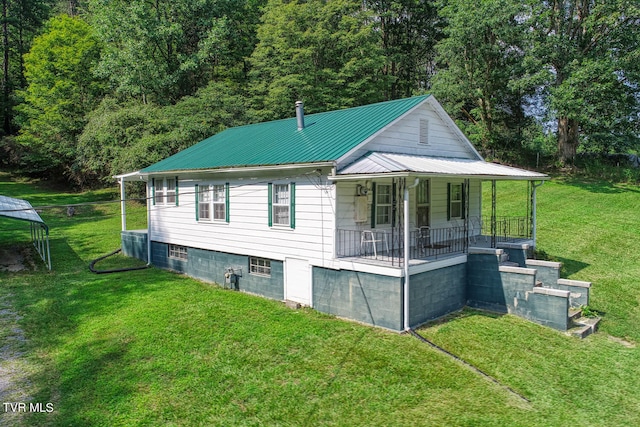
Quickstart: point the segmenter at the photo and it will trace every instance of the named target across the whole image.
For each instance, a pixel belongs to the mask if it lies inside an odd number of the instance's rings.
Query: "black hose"
[[[125,268],[106,270],[96,270],[94,267],[96,263],[109,257],[121,252],[121,248],[118,249],[106,255],[100,257],[90,262],[89,267],[90,271],[96,274],[104,274],[122,272],[140,270],[145,269],[150,267],[149,263],[143,266]]]

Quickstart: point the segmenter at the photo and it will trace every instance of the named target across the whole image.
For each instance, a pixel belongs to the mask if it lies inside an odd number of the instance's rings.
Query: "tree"
[[[80,179],[76,159],[77,136],[81,133],[85,123],[85,114],[93,109],[104,94],[104,83],[94,78],[94,70],[100,58],[101,46],[88,24],[78,18],[73,18],[66,15],[59,15],[48,21],[43,34],[35,39],[29,52],[25,57],[25,75],[27,87],[22,95],[25,102],[19,106],[22,128],[17,141],[28,150],[29,155],[23,160],[33,170],[59,172],[76,181]]]
[[[2,72],[0,110],[2,117],[2,134],[7,135],[15,134],[16,128],[13,121],[14,114],[13,109],[16,103],[15,91],[23,89],[25,84],[23,76],[23,56],[28,50],[31,41],[48,15],[52,2],[45,0],[2,0],[1,9],[2,67]]]
[[[529,2],[526,25],[531,31],[527,59],[532,71],[529,80],[542,88],[551,116],[555,118],[557,125],[557,143],[559,159],[564,162],[573,160],[582,141],[588,146],[604,149],[631,142],[637,144],[639,131],[638,127],[640,70],[638,55],[640,48],[640,7],[636,1],[624,0],[555,0]]]
[[[262,0],[159,0],[151,2],[144,0],[90,0],[92,22],[106,46],[99,70],[103,76],[110,79],[118,93],[126,97],[135,97],[144,102],[153,102],[165,105],[177,102],[181,97],[193,94],[211,80],[231,74],[245,71],[244,57],[249,56],[255,43],[255,25]]]
[[[105,98],[99,106],[88,115],[88,121],[79,140],[78,156],[82,172],[86,181],[95,182],[112,183],[112,175],[139,169],[161,160],[206,138],[226,128],[247,123],[245,104],[238,87],[232,84],[213,82],[193,96],[184,97],[175,105],[161,106],[136,102],[120,103],[112,98]]]
[[[373,25],[380,34],[382,52],[385,58],[385,63],[383,67],[383,74],[390,77],[390,84],[385,93],[385,98],[392,99],[407,97],[430,88],[431,78],[435,71],[435,45],[442,36],[442,20],[438,17],[436,1],[431,0],[364,0],[364,6],[373,13]]]
[[[324,111],[369,103],[382,100],[388,80],[382,73],[384,59],[377,34],[368,11],[363,11],[361,2],[352,0],[339,0],[328,2],[319,0],[297,1],[269,0],[257,32],[259,41],[251,57],[251,92],[254,97],[254,112],[256,120],[267,120],[291,116],[295,100],[304,100],[308,112]]]
[[[519,133],[526,121],[522,105],[526,91],[513,86],[509,83],[522,77],[524,53],[524,31],[519,22],[524,11],[520,2],[508,0],[487,0],[479,2],[471,2],[463,0],[449,0],[439,13],[448,22],[444,30],[446,37],[437,44],[437,59],[439,70],[433,80],[433,92],[459,122],[472,141],[485,150],[517,148],[521,137]]]

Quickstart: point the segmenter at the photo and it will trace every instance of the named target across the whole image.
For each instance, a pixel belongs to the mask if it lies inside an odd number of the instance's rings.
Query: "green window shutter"
[[[272,183],[268,183],[268,225],[270,228],[273,224],[272,211]]]
[[[466,203],[465,205],[466,200],[466,196],[465,191],[466,193],[466,187],[464,183],[461,186],[461,193],[462,191],[461,198],[461,219],[465,219],[465,210]]]
[[[152,178],[151,193],[152,201],[152,203],[155,207],[156,202],[155,193],[155,178]]]
[[[196,221],[199,221],[199,185],[197,184],[195,184],[195,207]]]
[[[376,184],[374,181],[372,184],[372,195],[371,216],[371,228],[375,228],[376,222]]]
[[[178,199],[179,195],[179,191],[178,189],[179,187],[178,182],[178,178],[176,175],[175,180],[175,205],[177,206],[179,205],[179,201]]]
[[[229,197],[230,187],[228,182],[226,183],[225,184],[225,220],[228,224],[230,222],[229,205]]]
[[[451,183],[447,183],[447,221],[450,221],[451,217],[451,204],[450,206],[451,200]]]
[[[290,186],[290,227],[295,230],[295,183],[291,183]]]

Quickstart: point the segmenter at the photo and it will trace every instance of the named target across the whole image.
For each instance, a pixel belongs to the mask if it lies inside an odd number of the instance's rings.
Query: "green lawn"
[[[640,417],[640,334],[640,253],[635,245],[640,239],[640,195],[637,187],[552,180],[539,189],[539,248],[565,264],[564,276],[593,282],[591,307],[604,315],[600,332],[582,341],[509,315],[503,316],[468,310],[420,330],[423,335],[483,370],[530,401],[525,401],[409,335],[403,335],[344,321],[310,310],[291,311],[278,302],[231,291],[154,268],[126,273],[96,276],[87,270],[88,261],[119,247],[120,216],[118,203],[78,208],[78,215],[68,218],[64,209],[44,209],[41,215],[51,227],[53,272],[49,273],[38,263],[38,272],[0,273],[0,300],[11,301],[27,341],[21,344],[26,364],[28,387],[34,402],[53,402],[55,411],[13,419],[28,425],[92,426],[169,425],[381,425],[555,426],[576,424],[583,426],[635,425]],[[115,190],[78,194],[55,193],[31,182],[11,181],[9,175],[0,175],[0,194],[26,198],[36,206],[117,198]],[[0,219],[0,247],[23,244],[30,237],[25,223]],[[499,184],[500,213],[513,213],[524,186]],[[144,227],[144,206],[129,205],[129,228]]]

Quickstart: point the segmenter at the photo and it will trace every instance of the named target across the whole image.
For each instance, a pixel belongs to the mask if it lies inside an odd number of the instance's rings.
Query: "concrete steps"
[[[600,317],[586,317],[582,316],[582,310],[575,308],[569,308],[569,319],[571,325],[567,331],[568,334],[582,339],[597,331],[597,327],[601,319]]]

